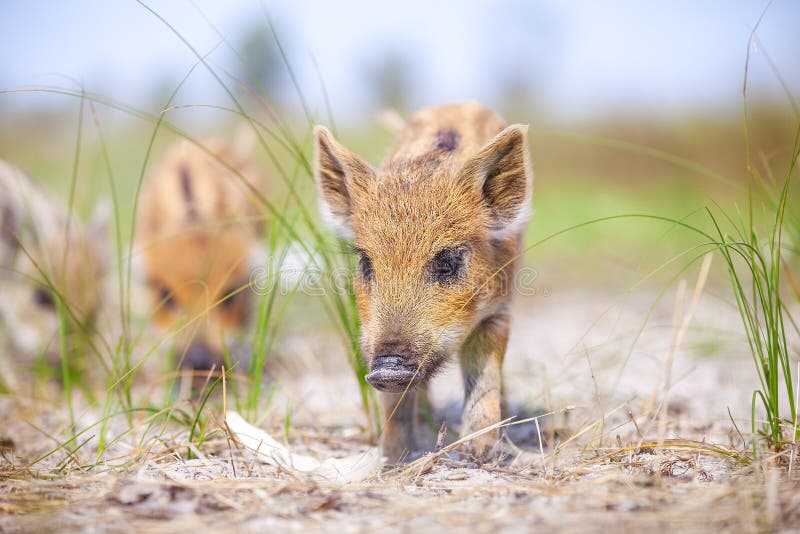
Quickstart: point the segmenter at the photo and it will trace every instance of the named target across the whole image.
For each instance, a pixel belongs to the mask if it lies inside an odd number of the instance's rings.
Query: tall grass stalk
[[[756,31],[769,6],[763,11],[751,33],[747,48],[742,88],[742,103],[748,197],[746,222],[739,219],[732,237],[722,231],[716,218],[709,212],[720,239],[729,246],[720,249],[726,262],[729,277],[758,375],[760,388],[754,391],[751,403],[751,430],[756,433],[756,407],[759,401],[767,414],[762,431],[773,450],[782,450],[788,432],[790,441],[797,441],[798,433],[795,424],[797,413],[791,363],[785,328],[785,319],[793,321],[782,299],[781,287],[783,232],[791,183],[800,150],[800,119],[795,115],[797,127],[783,184],[775,184],[779,189],[777,196],[767,186],[767,201],[774,213],[767,213],[767,230],[760,237],[755,218],[756,199],[754,190],[760,184],[768,183],[752,162],[748,115],[748,80],[751,51],[755,41]],[[788,397],[788,418],[782,415],[781,395]],[[779,81],[785,86],[776,68],[771,65]],[[755,456],[757,449],[754,441],[753,450]],[[790,96],[790,102],[794,105],[794,99]]]
[[[709,215],[724,246],[719,249],[726,263],[730,281],[756,368],[760,387],[752,395],[752,431],[756,432],[756,407],[759,402],[767,413],[763,431],[773,449],[781,449],[787,436],[787,429],[792,428],[797,415],[791,360],[786,335],[785,320],[792,320],[782,298],[781,276],[784,265],[782,259],[782,232],[792,178],[800,149],[800,128],[799,124],[791,153],[791,160],[775,204],[766,237],[760,237],[754,219],[755,200],[751,188],[748,197],[748,216],[746,221],[740,220],[733,227],[734,234],[730,235],[723,231],[717,217],[709,210]],[[781,414],[781,396],[788,398],[788,414]],[[795,429],[789,439],[795,441],[800,437]],[[748,166],[748,176],[753,177],[752,167]]]
[[[70,420],[70,431],[73,432],[75,428],[75,421],[73,401],[72,380],[67,343],[68,321],[65,302],[62,295],[57,295],[55,299],[59,324],[59,330],[58,334],[60,346],[62,379]],[[65,228],[64,240],[65,244],[70,242],[70,236],[72,217],[74,210],[74,204],[83,135],[83,122],[85,99],[81,98],[79,107],[77,131],[67,209],[67,222]],[[60,280],[66,280],[67,259],[69,251],[66,245],[62,254],[60,270]]]

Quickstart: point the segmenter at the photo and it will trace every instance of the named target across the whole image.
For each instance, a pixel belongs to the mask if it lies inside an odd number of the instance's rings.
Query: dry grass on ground
[[[574,444],[555,454],[546,451],[543,460],[532,465],[478,465],[462,460],[442,458],[387,470],[366,481],[343,486],[324,485],[254,461],[251,452],[239,450],[222,438],[204,448],[203,459],[181,460],[169,454],[155,455],[134,468],[96,473],[71,472],[65,476],[43,476],[42,472],[14,473],[2,483],[0,528],[3,532],[90,531],[159,532],[211,528],[215,531],[316,530],[352,532],[378,528],[418,529],[445,528],[461,531],[517,530],[521,528],[553,528],[574,532],[666,528],[733,532],[791,529],[800,524],[800,476],[774,466],[764,472],[742,465],[698,444],[697,448],[685,448],[686,440],[675,446],[581,448]],[[297,429],[297,447],[313,449],[315,454],[340,454],[368,446],[359,439],[341,437],[343,429],[322,429]]]
[[[735,309],[705,294],[679,347],[674,342],[675,305],[664,299],[638,338],[626,364],[626,356],[653,295],[641,294],[621,299],[599,291],[570,292],[568,279],[535,296],[518,300],[507,368],[509,405],[522,417],[551,410],[553,414],[508,430],[526,451],[525,458],[481,465],[443,451],[379,473],[362,482],[345,485],[323,483],[280,468],[265,465],[225,434],[220,402],[209,407],[211,437],[187,459],[190,446],[186,428],[169,428],[146,440],[144,415],[112,425],[111,435],[133,430],[106,452],[105,461],[88,471],[79,467],[93,461],[93,431],[85,433],[86,444],[72,455],[61,449],[36,464],[31,463],[66,435],[65,416],[48,401],[6,397],[0,404],[3,422],[0,462],[0,532],[82,531],[163,532],[204,528],[216,531],[321,530],[346,532],[388,528],[400,530],[445,528],[456,531],[485,531],[552,528],[570,532],[675,528],[685,531],[789,531],[800,527],[800,476],[790,448],[780,457],[761,455],[754,464],[747,446],[752,363],[739,333]],[[306,332],[289,335],[281,351],[296,355],[276,372],[286,371],[270,410],[257,424],[282,437],[285,411],[292,410],[287,442],[294,451],[322,458],[352,454],[370,447],[358,406],[357,389],[331,339],[310,339]],[[434,419],[458,406],[457,370],[451,368],[433,386]],[[80,410],[79,426],[94,423],[100,414]],[[318,353],[334,354],[328,362],[319,363]]]

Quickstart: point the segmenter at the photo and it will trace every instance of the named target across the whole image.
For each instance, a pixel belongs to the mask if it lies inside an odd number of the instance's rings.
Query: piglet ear
[[[375,173],[371,166],[355,154],[338,143],[327,129],[318,125],[314,130],[314,143],[315,147],[313,168],[318,189],[320,213],[328,225],[332,227],[340,237],[352,239],[354,235],[351,220],[354,197],[373,178]]]
[[[490,233],[492,237],[501,239],[515,235],[523,229],[530,215],[533,178],[527,140],[527,125],[512,125],[507,127],[498,134],[474,156],[468,160],[460,172],[459,179],[471,187],[479,187],[485,205],[489,211]]]

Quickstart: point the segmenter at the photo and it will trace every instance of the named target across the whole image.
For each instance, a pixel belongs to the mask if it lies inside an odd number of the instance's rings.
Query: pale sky
[[[406,0],[402,2],[297,0],[267,2],[267,8],[279,22],[292,62],[313,108],[322,106],[312,55],[316,58],[337,116],[346,117],[376,112],[363,78],[367,65],[378,64],[390,50],[408,55],[414,64],[413,106],[475,98],[489,105],[498,98],[498,79],[514,74],[536,89],[538,107],[554,115],[575,118],[623,109],[662,113],[695,109],[728,109],[739,105],[748,36],[767,1],[632,1],[598,2],[586,0],[539,2],[521,0],[465,1]],[[164,25],[133,0],[0,0],[0,88],[70,84],[61,75],[82,79],[88,88],[133,105],[147,100],[157,82],[177,83],[195,60],[190,51]],[[265,22],[258,0],[196,1],[197,9],[189,0],[152,0],[148,3],[204,54],[216,46],[220,40],[197,10],[201,9],[235,46],[247,27]],[[774,0],[757,33],[761,42],[796,95],[800,90],[800,1]],[[760,51],[751,61],[752,95],[781,98],[780,87]],[[225,101],[215,81],[199,69],[184,93],[184,101],[208,103]],[[54,97],[2,95],[4,106],[52,105]],[[221,45],[210,58],[214,64],[234,71],[236,59]]]

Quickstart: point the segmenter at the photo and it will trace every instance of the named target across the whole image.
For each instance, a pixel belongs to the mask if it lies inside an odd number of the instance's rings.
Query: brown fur
[[[204,143],[209,152],[184,140],[169,151],[155,171],[149,176],[143,188],[137,222],[137,237],[154,306],[154,322],[164,330],[174,330],[186,321],[195,321],[175,336],[175,351],[187,367],[208,368],[222,363],[227,334],[238,332],[246,323],[248,290],[227,296],[248,283],[251,256],[263,225],[255,196],[237,175],[220,162],[217,158],[238,172],[257,190],[263,190],[263,180],[246,163],[221,142],[211,141]]]
[[[414,385],[425,384],[447,358],[459,353],[466,388],[461,432],[463,436],[500,420],[501,367],[508,334],[509,285],[514,273],[514,256],[518,253],[529,208],[532,182],[525,127],[516,125],[505,128],[500,118],[475,104],[456,104],[422,110],[411,118],[384,163],[376,170],[336,142],[324,128],[317,128],[315,165],[322,211],[345,237],[351,238],[362,257],[362,272],[355,281],[357,303],[362,323],[362,351],[371,371],[368,380],[387,391],[383,396],[385,415],[394,414],[386,423],[382,441],[384,453],[394,460],[415,447],[414,434]],[[440,257],[458,257],[458,277],[435,278]],[[482,455],[497,438],[494,431],[473,442],[473,448]],[[417,369],[412,379],[407,378],[406,365]]]
[[[18,354],[29,359],[43,353],[49,361],[57,362],[60,355],[58,297],[63,300],[68,348],[72,349],[94,333],[93,324],[102,305],[101,290],[106,271],[106,236],[101,224],[84,225],[69,214],[66,206],[35,185],[23,171],[0,160],[0,295],[0,337],[7,336],[7,343],[0,343],[0,351]]]

